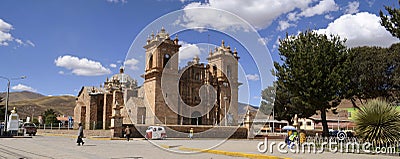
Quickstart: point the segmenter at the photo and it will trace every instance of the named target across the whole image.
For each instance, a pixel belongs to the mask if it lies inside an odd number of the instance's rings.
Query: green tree
[[[347,88],[346,93],[346,98],[351,99],[354,106],[358,108],[355,104],[355,99],[359,99],[360,101],[380,97],[387,99],[391,96],[390,91],[393,86],[393,82],[392,78],[393,74],[393,61],[388,52],[388,49],[379,47],[373,47],[366,46],[360,47],[353,48],[349,50],[349,54],[350,64],[347,72],[350,76],[350,83]]]
[[[45,118],[45,124],[49,124],[58,123],[58,121],[55,114],[49,114],[51,115],[47,115]]]
[[[385,27],[394,37],[400,38],[400,10],[393,7],[393,8],[389,6],[385,6],[385,10],[390,14],[388,15],[384,15],[381,9],[381,12],[380,10],[381,25]],[[400,4],[400,0],[399,0],[399,4]]]
[[[397,44],[393,44],[388,50],[389,55],[388,60],[392,61],[389,69],[392,74],[391,78],[392,86],[389,92],[391,96],[391,97],[390,101],[398,103],[400,103],[400,91],[399,93],[400,87],[400,43],[395,43]]]
[[[5,109],[5,105],[1,103],[5,100],[4,97],[0,97],[0,121],[4,121],[5,119],[4,120]]]
[[[273,108],[275,99],[276,89],[276,83],[273,83],[273,85],[268,87],[262,91],[261,95],[262,99],[261,101],[261,105],[259,109],[259,111],[260,111],[266,115],[271,115]]]
[[[356,124],[356,133],[361,137],[366,140],[380,144],[384,144],[384,143],[397,140],[400,136],[400,112],[395,109],[397,108],[393,106],[382,100],[375,99],[367,102],[365,106],[361,107],[355,115],[354,120]]]
[[[340,37],[331,35],[329,38],[327,35],[318,34],[313,31],[300,32],[297,36],[290,36],[286,35],[286,39],[280,40],[279,53],[283,62],[282,64],[275,62],[276,76],[280,85],[288,91],[290,102],[298,111],[302,117],[310,116],[319,112],[321,117],[323,128],[323,135],[328,136],[328,127],[326,117],[326,112],[332,108],[335,108],[343,98],[343,92],[349,81],[345,71],[346,71],[347,65],[349,65],[347,49],[344,45],[345,40],[341,40]]]
[[[44,120],[45,124],[58,123],[58,121],[56,117],[57,117],[56,114],[56,112],[52,109],[47,109],[44,113]]]

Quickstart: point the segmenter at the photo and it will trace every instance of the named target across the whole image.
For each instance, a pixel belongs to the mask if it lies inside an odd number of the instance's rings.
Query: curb
[[[291,159],[289,158],[273,156],[269,156],[260,154],[254,154],[239,152],[233,152],[227,151],[215,150],[201,149],[195,148],[179,147],[179,150],[188,151],[194,151],[210,153],[215,154],[230,156],[237,157],[244,157],[254,159]],[[165,145],[160,145],[165,148],[169,148],[171,146]]]
[[[48,136],[59,136],[63,137],[76,138],[76,135],[64,134],[60,134],[46,133],[41,133],[37,135]]]

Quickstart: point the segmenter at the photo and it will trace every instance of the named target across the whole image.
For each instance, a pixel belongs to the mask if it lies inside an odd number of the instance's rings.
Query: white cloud
[[[35,47],[35,45],[32,41],[28,40],[27,39],[26,44],[27,44],[33,47]]]
[[[295,12],[291,12],[293,13],[288,13],[287,15],[287,19],[291,21],[296,21],[300,18],[296,15],[299,13]]]
[[[346,14],[340,17],[328,25],[327,29],[321,29],[317,30],[318,33],[325,34],[333,34],[338,35],[342,38],[347,38],[346,44],[348,47],[365,46],[378,46],[387,47],[394,43],[399,41],[398,39],[393,37],[384,27],[380,25],[380,19],[377,15],[366,12],[362,12],[354,15]]]
[[[295,24],[291,24],[287,21],[279,21],[279,25],[277,29],[280,31],[283,31],[290,27],[295,26],[297,26]]]
[[[118,66],[115,64],[110,64],[109,66],[112,68],[116,68]]]
[[[24,46],[29,45],[34,47],[34,45],[31,41],[27,40],[25,44],[21,39],[13,37],[11,33],[9,32],[14,29],[13,28],[11,24],[8,23],[1,19],[0,20],[0,46],[9,46],[9,42],[16,42],[19,46],[23,45]]]
[[[197,55],[198,56],[199,56],[201,52],[199,47],[195,44],[190,44],[183,42],[181,43],[182,47],[179,48],[179,60],[182,60],[191,59]]]
[[[133,58],[126,60],[124,63],[125,67],[126,67],[132,70],[138,70],[138,66],[137,66],[139,62],[139,60]]]
[[[86,58],[84,58],[80,59],[80,58],[67,55],[63,56],[59,56],[55,61],[56,66],[61,67],[63,67],[69,70],[72,70],[72,73],[79,76],[97,76],[101,75],[110,74],[111,73],[110,69],[106,68],[99,62],[93,61]]]
[[[298,16],[310,17],[315,15],[319,15],[330,12],[331,11],[337,11],[339,8],[337,4],[336,4],[334,0],[322,0],[316,5],[312,7],[307,8],[301,12]]]
[[[106,0],[107,2],[114,3],[120,3],[124,4],[128,2],[127,0]]]
[[[212,10],[190,10],[190,8],[202,7],[207,8],[214,8],[224,10],[232,13],[237,15],[247,21],[257,29],[262,29],[268,27],[272,22],[274,20],[281,15],[287,13],[296,9],[297,8],[304,9],[314,0],[255,0],[251,1],[237,0],[211,0],[207,3],[194,2],[189,4],[184,7],[185,11],[185,16],[178,23],[186,27],[204,27],[211,26],[221,30],[230,29],[239,29],[237,28],[247,29],[237,18],[233,17],[229,14],[221,14],[221,11],[216,10],[210,11]]]
[[[15,43],[16,42],[21,45],[23,45],[23,44],[22,40],[18,39],[15,39]]]
[[[324,19],[333,20],[334,18],[332,15],[328,14],[324,16],[326,18]]]
[[[376,0],[366,0],[370,8],[371,7],[374,5],[375,1]]]
[[[65,73],[64,71],[59,71],[58,73],[62,75],[66,74]]]
[[[259,79],[259,75],[257,74],[247,74],[246,77],[248,80],[254,81],[258,81]]]
[[[6,22],[1,19],[0,20],[0,46],[8,46],[9,44],[8,42],[13,40],[13,38],[11,34],[8,32],[12,29],[12,25]]]
[[[19,85],[12,86],[12,90],[19,91],[25,91],[36,92],[37,90],[32,88],[32,87],[21,84],[17,84]]]
[[[348,2],[348,6],[346,7],[345,14],[353,14],[359,12],[358,7],[359,9],[359,3],[358,1],[354,1],[352,2]]]
[[[278,48],[280,43],[279,42],[279,38],[280,40],[281,36],[278,36],[276,39],[275,43],[273,45],[273,49],[277,49]]]

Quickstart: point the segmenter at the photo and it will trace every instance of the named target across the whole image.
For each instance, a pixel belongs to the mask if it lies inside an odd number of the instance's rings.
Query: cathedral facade
[[[112,129],[123,125],[152,125],[156,124],[175,125],[213,125],[230,126],[237,125],[238,121],[238,88],[240,84],[238,81],[238,63],[239,57],[236,49],[233,50],[222,41],[221,45],[210,51],[207,59],[208,63],[200,63],[200,59],[196,56],[184,68],[179,68],[178,64],[179,60],[179,49],[181,46],[177,37],[172,39],[163,27],[156,35],[153,34],[149,36],[144,47],[145,51],[146,63],[143,76],[144,80],[143,85],[138,86],[136,80],[134,80],[128,75],[124,73],[124,68],[121,68],[120,73],[115,75],[105,81],[104,86],[96,87],[83,87],[77,98],[77,104],[75,108],[75,123],[84,123],[86,129],[96,128],[97,129]]]

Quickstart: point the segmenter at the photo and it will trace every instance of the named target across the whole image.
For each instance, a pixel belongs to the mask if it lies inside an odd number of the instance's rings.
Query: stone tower
[[[239,87],[238,78],[238,63],[239,57],[237,53],[236,48],[232,53],[230,46],[225,46],[223,39],[220,47],[216,47],[214,51],[210,51],[209,55],[207,59],[212,73],[215,78],[212,84],[216,87],[217,93],[217,101],[218,107],[217,116],[219,116],[218,123],[221,122],[220,125],[236,125],[238,118],[238,85]],[[225,115],[227,120],[225,123]],[[224,113],[226,109],[226,114]]]
[[[146,50],[146,66],[144,76],[144,83],[143,85],[145,93],[145,103],[148,103],[148,107],[152,110],[146,112],[152,111],[152,113],[147,113],[146,123],[151,124],[176,124],[178,120],[178,116],[167,105],[164,99],[175,96],[167,93],[166,90],[161,89],[161,79],[164,75],[163,79],[178,79],[178,58],[179,48],[182,46],[178,44],[178,38],[171,40],[168,34],[163,27],[160,32],[155,35],[152,33],[144,47]],[[165,72],[163,75],[163,70]]]

